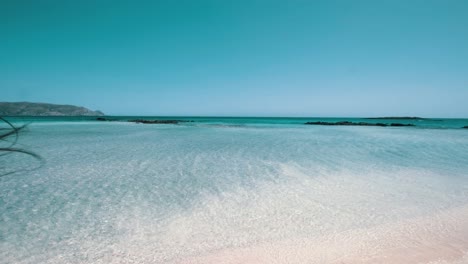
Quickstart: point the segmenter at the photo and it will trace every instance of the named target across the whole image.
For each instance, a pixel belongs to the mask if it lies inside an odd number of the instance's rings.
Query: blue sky
[[[80,105],[114,115],[317,116],[366,116],[405,115],[435,117],[468,117],[468,1],[443,0],[339,1],[226,1],[222,0],[172,1],[32,1],[0,0],[0,101],[30,101]]]

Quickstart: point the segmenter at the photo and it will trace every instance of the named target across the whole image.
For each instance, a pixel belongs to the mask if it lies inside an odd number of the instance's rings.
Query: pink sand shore
[[[170,263],[184,264],[235,263],[251,264],[270,263],[301,263],[362,264],[370,263],[429,264],[468,263],[468,219],[468,205],[446,211],[430,216],[416,218],[375,227],[364,229],[353,230],[315,239],[303,239],[287,240],[261,244],[243,248],[224,249],[207,254],[176,260]]]

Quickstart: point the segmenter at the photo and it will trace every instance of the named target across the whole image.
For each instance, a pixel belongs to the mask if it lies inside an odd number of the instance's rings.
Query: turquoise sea
[[[452,118],[432,118],[410,119],[389,119],[336,117],[332,118],[310,117],[227,117],[171,116],[107,116],[107,118],[117,121],[125,122],[129,120],[139,119],[152,120],[172,120],[193,121],[194,125],[213,124],[228,125],[265,126],[272,125],[276,126],[281,125],[301,125],[307,122],[321,121],[328,122],[348,121],[355,122],[382,123],[396,123],[413,124],[419,128],[437,128],[441,129],[452,128],[461,128],[468,125],[468,119]],[[13,122],[24,123],[39,123],[70,122],[92,122],[96,121],[96,117],[82,116],[72,117],[53,116],[49,117],[8,117],[7,119]]]
[[[468,119],[383,120],[350,118],[141,117],[111,117],[115,122],[97,121],[95,117],[12,117],[7,119],[17,125],[28,124],[27,129],[21,133],[16,146],[39,153],[43,162],[22,154],[0,155],[0,218],[0,263],[360,263],[468,263],[468,128]],[[356,122],[413,123],[415,127],[372,127],[303,125],[309,121],[351,121]],[[125,121],[136,118],[191,120],[178,124],[136,124]]]

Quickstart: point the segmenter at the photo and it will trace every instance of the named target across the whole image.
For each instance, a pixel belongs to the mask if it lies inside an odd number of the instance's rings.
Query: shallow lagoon
[[[412,128],[350,127],[305,126],[303,122],[317,119],[258,119],[195,119],[196,122],[177,125],[148,125],[123,122],[97,122],[90,120],[35,120],[20,138],[20,146],[33,150],[44,158],[45,162],[39,169],[37,162],[27,157],[13,154],[1,157],[1,172],[18,171],[0,178],[0,263],[120,263],[263,263],[338,263],[342,261],[361,263],[378,259],[383,255],[411,257],[414,252],[433,252],[434,257],[425,259],[414,255],[414,263],[444,260],[460,261],[466,253],[468,190],[468,130],[458,129],[466,120],[446,120],[434,130],[433,123]],[[13,119],[24,122],[28,119]]]

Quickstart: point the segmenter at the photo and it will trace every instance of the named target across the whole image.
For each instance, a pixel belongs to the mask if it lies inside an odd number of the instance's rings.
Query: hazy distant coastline
[[[418,117],[402,116],[401,117],[395,116],[391,116],[387,117],[369,117],[364,119],[391,119],[408,120],[423,120],[427,118]]]
[[[71,105],[64,105],[44,103],[20,102],[0,102],[0,116],[102,116],[105,114],[99,110],[93,111],[84,107],[77,106]]]

